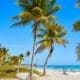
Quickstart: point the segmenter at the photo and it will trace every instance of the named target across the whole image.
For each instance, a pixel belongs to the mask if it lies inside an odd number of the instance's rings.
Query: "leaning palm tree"
[[[80,30],[80,20],[76,21],[73,25],[73,30],[77,32],[79,32]]]
[[[37,30],[38,32],[38,27],[41,26],[40,24],[42,23],[42,26],[44,24],[46,26],[50,20],[50,22],[55,18],[51,16],[54,16],[52,14],[57,11],[59,10],[59,6],[57,5],[55,5],[56,0],[43,0],[45,1],[41,0],[18,0],[18,4],[21,8],[22,9],[22,13],[21,13],[13,18],[14,20],[15,18],[18,22],[15,23],[11,26],[24,26],[29,23],[32,22],[33,23],[33,27],[31,28],[33,28],[32,32],[33,30],[33,35],[34,39],[33,44],[33,50],[31,64],[31,68],[30,77],[31,75],[30,79],[32,76],[32,71],[34,58],[35,52],[34,54],[35,50],[36,36]],[[31,78],[30,80],[32,80]]]
[[[46,49],[48,49],[49,52],[47,57],[46,58],[44,65],[43,75],[44,74],[45,76],[46,72],[46,68],[48,60],[51,56],[53,52],[55,43],[60,44],[66,46],[66,42],[67,42],[64,38],[64,37],[66,34],[66,33],[63,27],[57,24],[53,24],[49,26],[51,27],[48,29],[40,29],[40,31],[38,35],[37,33],[37,37],[41,39],[38,43],[39,43],[39,46],[36,51],[36,55],[38,52],[41,52]]]

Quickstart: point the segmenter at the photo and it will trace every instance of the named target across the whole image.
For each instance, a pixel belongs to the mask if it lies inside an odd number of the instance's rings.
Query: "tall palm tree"
[[[76,51],[77,61],[80,61],[80,43],[79,43],[76,48]]]
[[[80,30],[80,20],[76,21],[73,25],[73,30],[77,32],[79,32]]]
[[[35,50],[36,36],[36,34],[38,30],[38,28],[42,22],[42,26],[44,24],[46,26],[50,20],[50,22],[55,18],[51,16],[54,16],[52,14],[57,11],[58,11],[60,7],[57,5],[55,5],[56,0],[43,0],[45,1],[41,0],[18,0],[18,4],[21,8],[22,9],[22,13],[21,13],[13,18],[14,19],[18,20],[19,21],[15,23],[11,26],[24,26],[30,22],[33,22],[33,28],[32,26],[33,30],[33,35],[34,39],[33,44],[33,50],[31,64],[31,70],[30,75],[31,77],[30,78],[32,78],[32,71],[34,58],[35,52],[34,54]],[[29,79],[31,80],[33,79]]]
[[[38,43],[39,43],[39,46],[36,51],[36,55],[38,52],[41,52],[46,49],[50,50],[49,51],[48,56],[46,58],[44,65],[44,69],[43,73],[45,76],[46,72],[46,68],[48,60],[51,56],[53,52],[55,43],[60,44],[66,46],[67,41],[64,39],[64,37],[66,34],[66,33],[63,27],[57,24],[51,24],[49,29],[40,29],[40,31],[38,35],[37,33],[37,37],[41,39]]]

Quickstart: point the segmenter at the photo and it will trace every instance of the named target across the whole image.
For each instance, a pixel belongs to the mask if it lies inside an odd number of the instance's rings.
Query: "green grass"
[[[9,65],[2,65],[4,66],[0,66],[0,78],[15,78],[16,76],[17,68]],[[29,74],[30,70],[31,69],[26,68],[20,68],[20,72],[28,72]],[[43,76],[43,74],[37,70],[34,69],[33,72],[34,73],[40,76]]]

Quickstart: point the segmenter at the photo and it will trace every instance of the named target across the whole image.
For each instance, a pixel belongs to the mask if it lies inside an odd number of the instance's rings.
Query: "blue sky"
[[[16,4],[16,0],[4,0],[6,1],[1,0],[0,3],[0,43],[2,43],[2,45],[10,49],[10,54],[15,55],[15,54],[17,55],[23,52],[24,53],[29,50],[32,51],[32,42],[33,44],[32,32],[31,27],[28,27],[31,25],[28,25],[24,28],[15,28],[11,29],[9,28],[13,22],[13,21],[10,19],[14,16],[19,13],[20,13],[20,9]],[[72,25],[76,20],[80,19],[80,9],[76,8],[75,7],[76,0],[57,0],[57,3],[61,5],[61,7],[60,11],[59,11],[55,14],[57,17],[57,22],[63,25],[67,31],[67,33],[66,37],[69,41],[69,43],[65,49],[63,46],[61,46],[55,45],[55,49],[53,54],[48,63],[49,64],[51,65],[56,64],[54,65],[63,64],[78,64],[80,63],[76,61],[75,48],[78,42],[80,42],[80,38],[79,37],[80,33],[78,33],[72,32]],[[46,58],[47,51],[42,52],[44,53],[39,54],[36,56],[36,60],[37,60],[39,64],[44,64],[45,56]],[[27,61],[28,60],[25,60],[25,64]]]

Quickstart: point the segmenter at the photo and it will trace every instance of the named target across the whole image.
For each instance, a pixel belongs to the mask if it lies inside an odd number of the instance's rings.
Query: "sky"
[[[1,0],[0,3],[0,42],[2,45],[3,46],[7,47],[9,49],[9,53],[12,55],[19,55],[20,53],[24,53],[24,54],[28,51],[32,52],[32,47],[33,39],[31,26],[30,24],[26,25],[23,29],[22,27],[18,28],[10,28],[10,27],[14,22],[11,18],[16,15],[20,13],[21,11],[21,10],[16,4],[16,0]],[[69,45],[68,43],[66,48],[62,47],[64,46],[56,45],[55,43],[55,48],[53,54],[49,60],[48,63],[48,65],[71,65],[69,64],[74,65],[79,65],[80,63],[76,61],[76,52],[75,48],[76,48],[78,42],[79,44],[80,40],[80,34],[78,31],[77,33],[72,31],[72,26],[75,21],[80,19],[80,10],[79,8],[75,8],[75,6],[76,0],[57,0],[57,5],[58,3],[61,7],[61,8],[56,14],[55,12],[56,19],[58,23],[64,26],[67,31],[66,39],[69,41]],[[48,51],[44,51],[44,52],[37,55],[35,59],[35,64],[37,60],[38,64],[43,65],[46,57],[48,53]],[[24,63],[26,64],[28,60],[29,59],[25,59]]]

